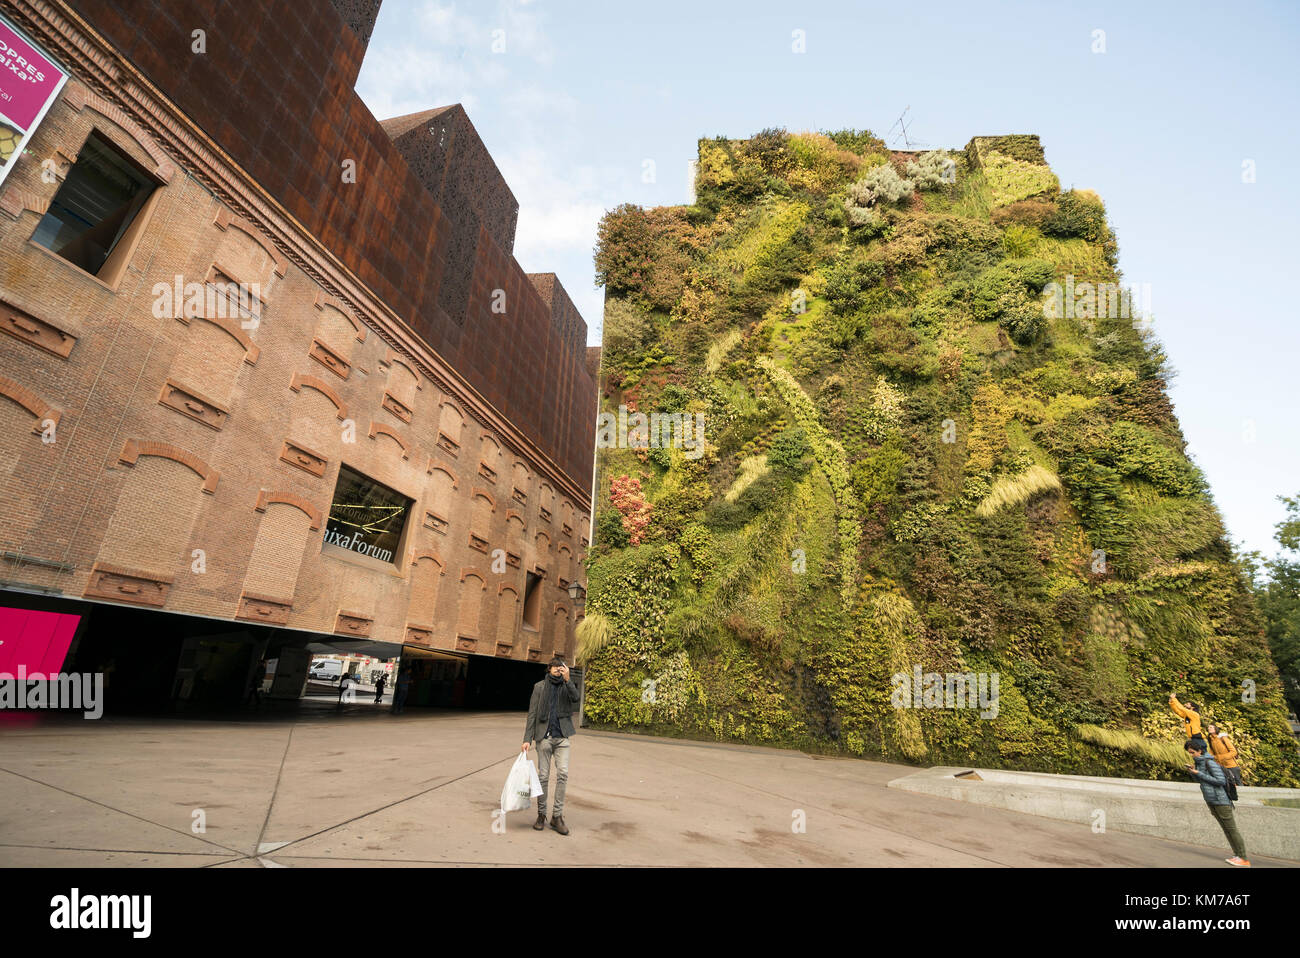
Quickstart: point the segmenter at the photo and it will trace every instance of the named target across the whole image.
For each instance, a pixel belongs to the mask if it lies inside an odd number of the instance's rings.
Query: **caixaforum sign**
[[[23,152],[24,148],[68,78],[67,73],[52,62],[47,55],[28,40],[5,17],[0,17],[0,184],[5,179]]]

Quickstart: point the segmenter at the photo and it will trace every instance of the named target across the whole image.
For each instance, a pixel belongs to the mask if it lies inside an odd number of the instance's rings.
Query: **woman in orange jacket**
[[[1224,768],[1236,785],[1242,785],[1242,774],[1238,761],[1238,751],[1226,732],[1221,732],[1216,724],[1208,724],[1206,729],[1213,758]]]

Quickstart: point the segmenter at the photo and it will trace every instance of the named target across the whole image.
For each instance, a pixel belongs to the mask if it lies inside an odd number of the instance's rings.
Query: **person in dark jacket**
[[[410,689],[412,681],[411,668],[407,667],[399,667],[400,669],[396,683],[396,690],[392,710],[392,714],[402,714]]]
[[[1228,780],[1225,771],[1215,760],[1205,755],[1205,746],[1201,738],[1187,740],[1184,748],[1192,756],[1194,764],[1185,768],[1199,783],[1203,797],[1225,834],[1233,850],[1233,857],[1224,860],[1229,864],[1240,867],[1250,867],[1250,863],[1246,858],[1246,846],[1236,823],[1232,804],[1225,787]]]
[[[250,684],[246,701],[251,699],[255,707],[260,707],[263,686],[267,669],[267,660],[263,657],[254,669]]]
[[[575,733],[572,714],[579,701],[579,689],[569,678],[569,669],[558,654],[552,659],[546,676],[533,687],[522,749],[526,755],[532,741],[538,742],[538,770],[542,792],[538,800],[538,817],[534,825],[535,830],[542,830],[546,824],[546,807],[552,757],[556,770],[556,785],[551,827],[562,835],[567,835],[569,830],[563,819],[563,807],[568,775],[570,740]]]
[[[376,687],[374,703],[377,704],[381,704],[385,687],[387,681],[386,676],[381,675],[376,683]]]

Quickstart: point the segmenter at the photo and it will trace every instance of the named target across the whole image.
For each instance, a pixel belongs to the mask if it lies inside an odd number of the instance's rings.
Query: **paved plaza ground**
[[[784,750],[679,741],[583,730],[574,739],[565,816],[571,835],[531,829],[535,811],[511,812],[503,833],[493,830],[493,812],[523,734],[524,713],[413,710],[399,717],[359,704],[339,709],[309,704],[294,711],[215,718],[81,719],[5,715],[0,726],[0,866],[153,866],[252,867],[487,865],[782,866],[1219,866],[1229,851],[1122,833],[1094,834],[1089,827],[890,789],[886,783],[916,769],[885,763],[815,756]],[[196,809],[207,821],[204,834],[191,832]],[[1299,863],[1253,858],[1255,866],[1293,866]],[[800,812],[806,820],[806,832],[791,829]]]

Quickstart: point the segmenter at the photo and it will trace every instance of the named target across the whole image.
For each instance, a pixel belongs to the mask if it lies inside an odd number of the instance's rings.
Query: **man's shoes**
[[[536,830],[544,830],[546,823],[546,818],[545,813],[539,811],[538,816],[533,827]]]
[[[550,824],[551,828],[555,830],[562,835],[569,835],[569,830],[565,824],[562,816],[557,816],[552,818]]]
[[[1251,863],[1247,860],[1237,856],[1225,859],[1227,863],[1236,867],[1251,867]]]

